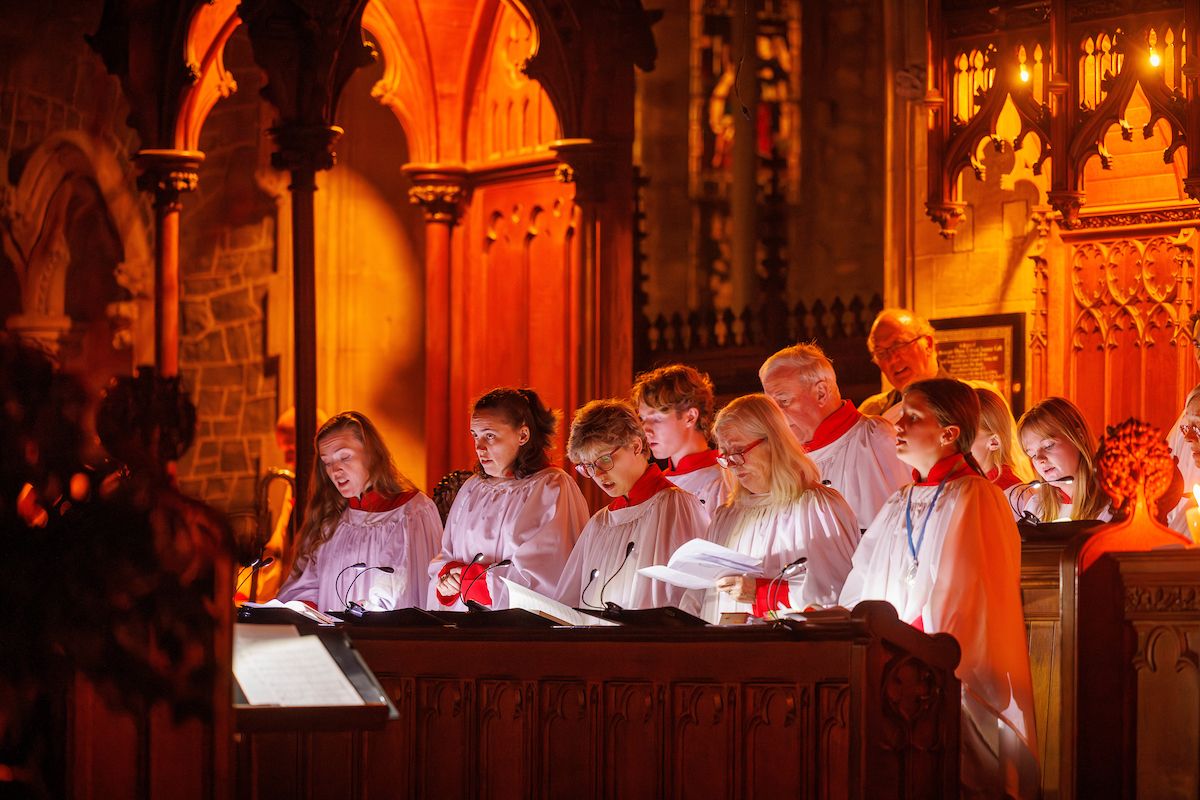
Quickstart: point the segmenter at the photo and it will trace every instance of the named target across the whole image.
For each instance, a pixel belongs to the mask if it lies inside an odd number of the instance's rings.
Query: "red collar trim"
[[[678,476],[716,465],[718,453],[717,449],[710,449],[689,454],[680,459],[678,465],[670,463],[668,469],[662,473],[666,476]]]
[[[810,452],[825,447],[834,442],[846,433],[863,416],[850,400],[844,400],[842,405],[823,420],[814,431],[812,439],[804,444],[805,450]]]
[[[349,508],[370,512],[379,512],[390,511],[402,506],[415,496],[417,490],[411,490],[395,496],[388,497],[372,489],[364,493],[361,498],[349,498]]]
[[[627,495],[613,499],[608,506],[609,510],[617,510],[638,505],[650,499],[662,490],[671,488],[675,485],[667,480],[658,466],[652,463],[631,488]]]
[[[984,475],[988,480],[997,485],[1000,489],[1005,490],[1022,482],[1014,473],[1009,465],[1005,464],[991,470]]]
[[[915,485],[922,486],[935,486],[959,472],[958,477],[964,476],[971,471],[967,469],[964,456],[960,453],[954,453],[938,461],[930,471],[928,476],[923,481],[916,469],[911,472]]]

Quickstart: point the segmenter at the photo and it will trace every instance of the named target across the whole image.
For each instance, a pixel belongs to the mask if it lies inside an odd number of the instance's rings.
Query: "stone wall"
[[[274,421],[278,413],[277,361],[265,351],[267,296],[276,273],[276,201],[258,183],[259,175],[271,180],[268,162],[271,144],[265,133],[270,112],[259,98],[263,77],[253,63],[243,29],[239,29],[226,47],[225,61],[238,83],[238,91],[216,105],[204,127],[199,147],[207,155],[200,171],[198,191],[184,198],[180,243],[182,278],[180,363],[185,382],[197,404],[199,421],[195,445],[178,466],[182,489],[225,511],[250,511],[254,505],[257,477],[268,467],[282,464],[273,442]]]

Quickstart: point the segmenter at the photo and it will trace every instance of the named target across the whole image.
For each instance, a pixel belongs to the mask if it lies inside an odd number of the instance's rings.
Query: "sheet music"
[[[513,582],[501,576],[500,578],[508,588],[510,608],[520,608],[535,613],[539,613],[557,620],[566,625],[573,626],[613,626],[619,623],[584,614],[566,605],[519,584]]]
[[[235,625],[233,664],[234,675],[250,704],[288,707],[365,705],[363,700],[317,636],[301,636],[293,625],[249,625]]]
[[[706,540],[697,538],[684,543],[671,556],[666,566],[656,565],[642,568],[637,571],[644,576],[688,589],[712,589],[717,579],[734,575],[762,576],[762,560]]]
[[[339,625],[339,620],[319,611],[299,600],[294,600],[284,603],[277,599],[273,599],[264,603],[244,602],[241,607],[254,608],[286,608],[295,612],[322,625]]]

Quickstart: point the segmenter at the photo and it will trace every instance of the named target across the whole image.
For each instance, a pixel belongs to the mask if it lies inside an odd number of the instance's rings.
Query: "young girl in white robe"
[[[1003,492],[980,474],[970,452],[979,418],[979,401],[971,386],[951,379],[932,379],[911,384],[904,393],[903,412],[897,423],[897,454],[913,468],[914,483],[892,496],[862,537],[842,593],[841,604],[849,608],[863,600],[886,600],[896,608],[900,619],[928,633],[947,632],[957,640],[963,653],[956,674],[962,682],[962,797],[1036,797],[1038,788],[1032,684],[1020,594],[1020,539]]]
[[[276,596],[281,601],[299,600],[313,604],[321,611],[344,611],[351,604],[364,611],[383,611],[423,605],[428,567],[441,535],[441,521],[433,502],[400,473],[375,426],[364,415],[351,411],[336,415],[321,426],[316,436],[317,455],[312,475],[312,489],[298,536],[298,551],[293,571]]]
[[[1041,522],[1064,520],[1108,520],[1112,518],[1109,500],[1100,485],[1095,465],[1096,442],[1081,411],[1070,401],[1060,397],[1049,397],[1038,403],[1024,413],[1018,422],[1018,436],[1038,475],[1038,482],[1011,488],[1008,495],[1014,515],[1019,519],[1035,519]]]
[[[716,511],[710,530],[710,539],[738,552],[763,559],[762,576],[732,576],[719,579],[716,589],[707,593],[704,617],[715,624],[722,613],[745,612],[761,618],[778,609],[836,604],[860,535],[855,513],[836,490],[822,484],[816,467],[789,429],[787,419],[776,402],[762,393],[736,398],[718,414],[714,431],[722,453],[720,460],[736,478],[737,486],[731,500]]]
[[[474,403],[470,430],[479,462],[476,475],[468,479],[459,490],[447,517],[440,553],[428,564],[429,585],[426,607],[432,610],[466,610],[467,599],[494,609],[508,608],[508,595],[502,577],[544,594],[552,592],[587,516],[586,503],[576,483],[564,471],[550,464],[548,452],[557,425],[556,416],[531,389],[495,388]]]
[[[703,593],[685,590],[638,574],[640,567],[666,564],[673,552],[686,541],[707,536],[708,517],[699,499],[666,480],[658,466],[647,461],[647,444],[638,415],[629,402],[614,399],[588,402],[574,417],[567,450],[580,473],[589,477],[614,500],[589,519],[563,571],[556,595],[561,602],[581,608],[603,609],[613,604],[627,610],[673,606],[692,614],[699,614]]]

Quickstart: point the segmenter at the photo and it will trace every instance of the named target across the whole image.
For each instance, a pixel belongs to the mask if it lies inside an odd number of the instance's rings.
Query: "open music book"
[[[259,609],[286,608],[308,619],[321,625],[336,625],[341,621],[321,612],[298,600],[294,600],[283,603],[275,598],[265,603],[244,602],[242,608]]]
[[[647,577],[687,589],[712,589],[719,578],[737,575],[762,576],[762,560],[730,549],[709,541],[697,538],[684,543],[671,556],[667,565],[656,565],[642,568],[637,571]]]
[[[520,608],[554,620],[562,625],[573,626],[613,626],[619,623],[585,614],[526,587],[501,577],[509,592],[509,607]]]
[[[235,625],[233,654],[233,673],[249,703],[258,706],[309,707],[365,705],[363,699],[331,655],[320,638],[314,635],[302,636],[293,625]]]

